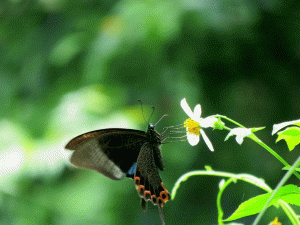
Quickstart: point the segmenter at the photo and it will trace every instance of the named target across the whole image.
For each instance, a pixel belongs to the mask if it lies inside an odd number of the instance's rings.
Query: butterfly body
[[[65,148],[74,151],[71,158],[71,163],[75,166],[93,170],[102,174],[114,180],[119,180],[126,176],[133,179],[139,195],[141,198],[141,206],[144,211],[147,209],[147,201],[151,200],[153,204],[158,206],[161,218],[162,224],[164,224],[164,220],[161,207],[170,199],[170,195],[164,187],[159,174],[158,169],[163,170],[164,166],[161,152],[162,136],[154,130],[154,125],[149,124],[147,132],[137,130],[116,128],[98,130],[90,132],[77,136],[68,143]]]

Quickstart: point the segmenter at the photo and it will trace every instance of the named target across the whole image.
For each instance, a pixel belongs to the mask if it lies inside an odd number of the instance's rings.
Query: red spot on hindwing
[[[145,188],[144,185],[140,185],[138,189],[138,192],[141,197],[144,197]]]
[[[144,197],[146,200],[150,200],[151,198],[151,192],[148,190],[147,189],[144,193]]]
[[[139,190],[140,181],[140,177],[134,177],[134,182],[137,190],[138,188]]]
[[[157,203],[157,199],[155,195],[151,195],[151,200],[154,205],[158,204]]]
[[[170,198],[170,194],[169,193],[164,187],[162,181],[160,187],[161,191],[156,193],[152,193],[151,190],[147,190],[145,187],[145,185],[140,184],[141,179],[139,178],[141,177],[135,177],[134,180],[136,188],[140,197],[146,200],[146,201],[151,200],[151,202],[155,205],[159,204],[160,207],[163,207]]]

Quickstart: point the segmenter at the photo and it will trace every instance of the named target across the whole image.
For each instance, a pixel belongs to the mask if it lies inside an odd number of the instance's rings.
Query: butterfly
[[[162,225],[165,224],[162,208],[171,197],[169,193],[164,187],[163,183],[160,177],[158,169],[163,170],[164,165],[160,147],[165,137],[164,133],[161,135],[154,129],[156,125],[148,124],[147,132],[131,129],[114,128],[97,130],[82,134],[72,139],[65,147],[67,150],[74,150],[70,161],[74,166],[93,170],[106,176],[114,180],[120,180],[125,176],[134,180],[134,184],[141,199],[141,207],[143,211],[147,211],[147,201],[151,201],[153,204],[158,206]]]

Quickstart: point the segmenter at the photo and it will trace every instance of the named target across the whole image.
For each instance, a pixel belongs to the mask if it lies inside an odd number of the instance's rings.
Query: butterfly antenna
[[[153,109],[148,121],[148,125],[150,122],[150,120],[153,114],[154,114],[155,109],[156,108],[152,106],[151,108]]]
[[[140,99],[136,100],[139,101],[141,105],[141,109],[143,117],[144,120],[147,125],[149,124],[147,123],[144,115],[144,114],[142,101]],[[152,112],[151,116],[153,114]]]
[[[155,126],[165,117],[169,116],[170,115],[166,114],[162,116],[154,126]]]
[[[158,207],[160,215],[162,225],[165,225],[164,217],[161,206],[159,204]]]

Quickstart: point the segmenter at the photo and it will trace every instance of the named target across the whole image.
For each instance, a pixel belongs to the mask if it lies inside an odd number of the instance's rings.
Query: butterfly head
[[[155,127],[155,125],[151,123],[149,123],[148,126],[148,131],[154,131]]]
[[[150,142],[150,143],[155,144],[156,144],[160,145],[162,141],[161,139],[161,135],[156,131],[155,130],[155,125],[154,125],[151,123],[148,124],[147,134],[149,138]]]

